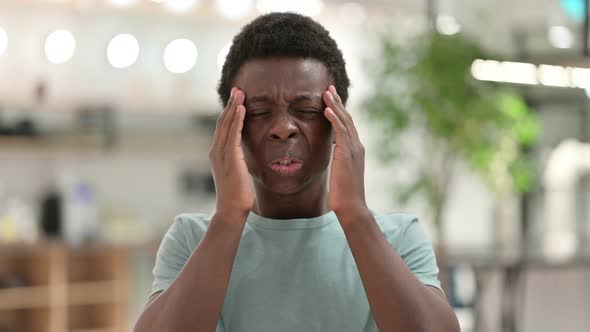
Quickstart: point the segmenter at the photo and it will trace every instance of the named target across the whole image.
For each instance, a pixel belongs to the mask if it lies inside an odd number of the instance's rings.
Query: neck
[[[314,218],[330,212],[328,200],[327,180],[327,174],[325,173],[316,181],[314,181],[303,189],[295,193],[289,194],[278,194],[257,183],[255,185],[256,198],[254,204],[253,212],[266,218],[277,219]]]

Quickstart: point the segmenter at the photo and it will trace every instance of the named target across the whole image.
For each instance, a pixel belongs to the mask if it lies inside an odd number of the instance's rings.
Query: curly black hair
[[[242,65],[248,61],[254,59],[276,57],[292,57],[313,58],[323,63],[334,80],[334,84],[343,102],[346,103],[350,82],[346,70],[343,56],[334,39],[330,37],[329,32],[321,25],[309,17],[294,13],[271,13],[260,16],[242,28],[242,29],[234,38],[222,69],[221,77],[217,89],[222,105],[226,106],[234,79]]]

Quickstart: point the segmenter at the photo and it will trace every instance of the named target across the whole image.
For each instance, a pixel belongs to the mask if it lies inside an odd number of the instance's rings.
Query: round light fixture
[[[191,11],[195,7],[196,7],[199,2],[199,0],[168,0],[163,2],[162,1],[162,5],[169,11],[173,13],[183,13]]]
[[[107,57],[110,64],[115,68],[125,68],[130,66],[137,60],[139,53],[139,44],[137,40],[133,35],[129,34],[119,34],[112,39],[109,43],[107,49]]]
[[[107,4],[108,2],[111,6],[121,8],[127,8],[131,7],[137,3],[137,0],[107,0]]]
[[[253,0],[216,0],[215,5],[218,12],[223,16],[229,19],[238,19],[247,16],[251,11],[253,7]]]
[[[439,32],[446,35],[452,35],[458,33],[461,29],[461,27],[454,17],[449,15],[438,15],[436,19],[436,27]]]
[[[320,14],[324,7],[323,1],[319,0],[308,0],[288,1],[266,0],[258,0],[256,6],[259,12],[263,14],[271,12],[294,12],[299,13],[303,15],[310,16],[316,16]]]
[[[573,43],[573,37],[570,29],[564,26],[553,26],[549,28],[548,37],[551,44],[556,48],[563,49],[567,49],[572,47]]]
[[[74,53],[76,44],[75,39],[73,35],[70,31],[66,30],[57,30],[48,35],[46,40],[44,48],[46,57],[47,57],[48,61],[54,64],[61,64],[66,62],[71,59]]]
[[[187,39],[177,39],[172,41],[166,46],[163,57],[165,67],[172,73],[184,73],[193,68],[198,57],[198,52],[196,47],[193,42]]]

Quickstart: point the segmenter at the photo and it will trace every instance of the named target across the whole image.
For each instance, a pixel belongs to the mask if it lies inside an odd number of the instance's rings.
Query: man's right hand
[[[215,331],[228,287],[231,273],[248,213],[252,210],[254,202],[254,192],[241,144],[242,138],[241,134],[246,110],[243,104],[245,96],[243,92],[233,88],[227,105],[218,120],[213,143],[209,153],[217,196],[217,210],[205,233],[192,253],[188,251],[179,257],[178,248],[187,244],[179,241],[177,236],[165,236],[159,249],[157,263],[175,272],[177,276],[167,289],[151,297],[148,305],[137,321],[134,332],[184,331]],[[177,265],[175,259],[185,260],[182,266]],[[180,227],[178,222],[175,227]]]
[[[213,143],[209,154],[216,191],[217,204],[215,213],[229,215],[246,215],[252,210],[254,203],[254,193],[250,177],[241,144],[242,140],[242,131],[246,110],[243,104],[245,96],[243,92],[237,88],[232,88],[229,100],[224,110],[217,121]]]

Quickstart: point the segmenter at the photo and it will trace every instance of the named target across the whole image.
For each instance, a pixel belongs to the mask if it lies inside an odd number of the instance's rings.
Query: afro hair
[[[325,65],[343,102],[346,103],[350,82],[348,78],[342,53],[335,41],[324,27],[312,19],[308,17],[294,13],[271,13],[260,16],[242,28],[242,29],[234,38],[222,69],[221,77],[217,89],[222,105],[226,106],[234,79],[242,65],[249,60],[276,57],[296,57],[316,59]]]

